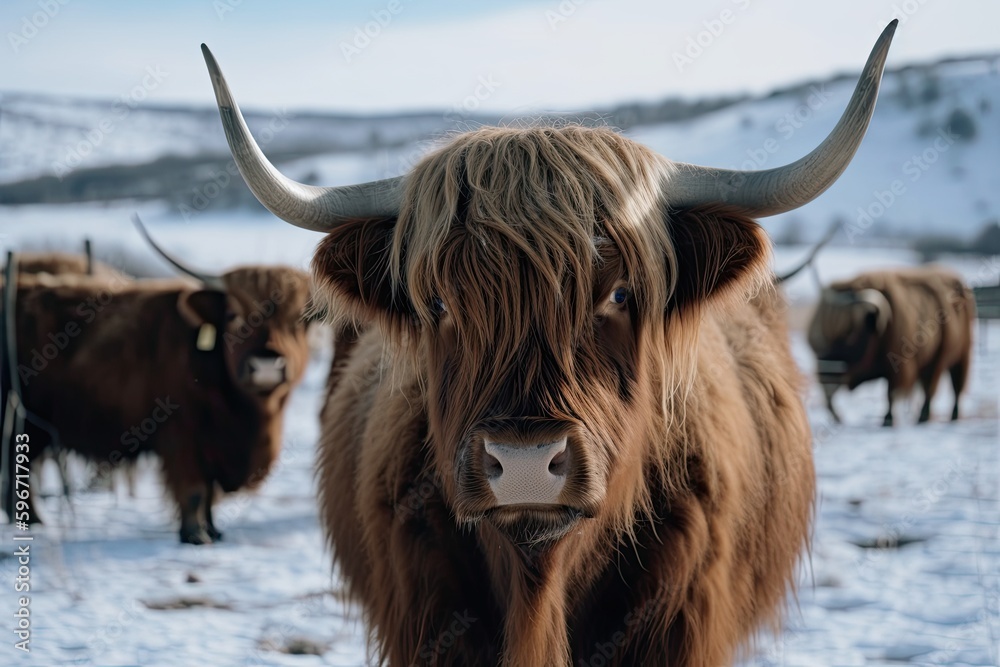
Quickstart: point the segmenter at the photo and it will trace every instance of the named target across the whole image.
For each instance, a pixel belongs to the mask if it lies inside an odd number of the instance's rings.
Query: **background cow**
[[[925,396],[919,419],[920,424],[930,419],[930,406],[942,374],[949,371],[955,397],[951,420],[958,419],[960,397],[968,376],[972,342],[972,322],[975,317],[975,306],[971,292],[959,276],[941,267],[929,267],[866,273],[849,280],[837,282],[824,289],[809,327],[808,340],[816,356],[819,379],[824,389],[828,408],[838,423],[840,419],[832,404],[832,397],[840,385],[852,390],[866,381],[885,378],[888,382],[888,407],[883,424],[889,427],[893,424],[892,410],[894,398],[911,393],[919,380]]]
[[[894,23],[881,36],[844,117],[828,141],[789,168],[743,173],[672,163],[609,130],[578,127],[476,130],[426,157],[406,177],[336,189],[299,184],[277,173],[256,146],[212,55],[204,49],[231,150],[248,186],[269,210],[292,224],[327,233],[313,260],[314,275],[335,317],[368,325],[360,337],[338,353],[324,411],[319,463],[321,511],[335,557],[370,625],[379,658],[393,665],[434,664],[544,666],[574,664],[659,665],[717,665],[730,662],[761,625],[774,626],[808,532],[814,489],[809,432],[768,261],[768,240],[752,217],[801,207],[832,184],[857,150],[873,108]]]
[[[253,486],[262,481],[280,452],[285,407],[292,391],[302,379],[310,354],[307,327],[314,319],[311,313],[311,284],[307,274],[294,268],[281,266],[239,266],[216,275],[195,270],[157,244],[137,216],[132,221],[151,247],[163,258],[181,272],[196,279],[203,287],[224,291],[228,296],[228,324],[224,339],[231,374],[238,380],[239,386],[253,398],[262,417],[261,429],[267,434],[261,447],[256,448],[253,466],[257,476],[252,481]]]
[[[215,333],[226,329],[226,299],[223,293],[195,289],[178,281],[132,284],[82,276],[44,276],[20,278],[15,311],[18,348],[17,368],[23,401],[29,410],[54,428],[63,447],[96,462],[117,465],[152,450],[163,459],[165,479],[182,511],[182,539],[195,539],[198,506],[191,507],[191,495],[205,494],[204,474],[233,491],[250,469],[246,442],[257,428],[250,399],[235,389],[227,371],[222,346]],[[50,432],[28,421],[26,428],[32,442],[31,457],[36,460],[53,441]],[[204,408],[215,403],[215,411]]]
[[[203,544],[221,537],[212,522],[212,504],[217,486],[227,492],[260,484],[280,451],[283,412],[291,391],[301,378],[309,355],[303,316],[310,292],[306,274],[285,267],[241,267],[219,279],[224,289],[203,289],[183,281],[139,281],[74,275],[22,277],[17,294],[18,363],[26,408],[56,429],[64,448],[112,468],[135,460],[142,452],[153,452],[161,458],[166,482],[181,511],[181,541]],[[52,443],[48,432],[36,431],[33,443]],[[33,458],[45,452],[44,444],[32,448]]]

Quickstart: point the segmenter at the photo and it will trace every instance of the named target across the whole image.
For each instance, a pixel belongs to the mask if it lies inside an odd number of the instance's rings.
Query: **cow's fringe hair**
[[[598,258],[597,240],[610,237],[622,252],[629,285],[647,313],[661,313],[669,295],[662,250],[671,247],[662,223],[664,208],[660,186],[666,172],[664,159],[610,131],[572,126],[557,129],[545,127],[516,130],[489,127],[457,138],[447,147],[428,156],[412,172],[394,236],[389,264],[394,286],[406,286],[407,294],[420,321],[434,322],[433,302],[437,297],[464,313],[463,342],[482,348],[489,344],[502,349],[504,341],[492,340],[498,330],[513,342],[524,337],[523,320],[498,323],[492,320],[506,310],[491,307],[491,301],[531,295],[531,291],[510,295],[491,292],[491,276],[477,273],[477,260],[489,260],[491,266],[509,269],[503,288],[519,282],[525,289],[537,288],[536,301],[524,305],[555,320],[568,315],[573,321],[554,321],[552,330],[574,334],[590,324],[593,277]],[[451,242],[457,225],[462,225],[467,242],[460,246]],[[531,275],[518,276],[524,258],[531,267]],[[664,275],[646,276],[647,267],[662,267]]]
[[[644,322],[637,323],[640,330],[653,332],[647,345],[657,350],[652,357],[663,361],[666,342],[663,319],[676,281],[676,256],[664,223],[668,204],[663,194],[673,166],[663,158],[607,128],[564,127],[486,128],[455,138],[448,146],[427,156],[410,174],[388,261],[394,288],[405,288],[417,319],[425,326],[438,326],[435,299],[463,314],[456,335],[471,359],[489,359],[500,376],[525,340],[536,334],[545,337],[546,349],[562,352],[555,359],[563,378],[574,379],[573,350],[593,327],[594,287],[603,268],[601,246],[608,239],[621,255],[623,276]],[[662,411],[672,428],[694,378],[691,349],[696,343],[693,326],[687,339],[671,335],[671,360],[661,368]],[[637,488],[638,504],[653,513],[645,489]],[[620,516],[622,532],[631,532],[633,516]],[[525,329],[530,322],[542,322],[535,332]]]

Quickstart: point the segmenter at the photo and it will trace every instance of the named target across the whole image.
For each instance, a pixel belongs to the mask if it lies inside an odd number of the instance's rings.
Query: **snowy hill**
[[[834,219],[843,221],[849,240],[864,244],[870,239],[932,233],[971,237],[987,220],[1000,218],[1000,74],[994,65],[974,61],[908,69],[887,74],[868,134],[850,167],[830,190],[801,210],[764,222],[774,234],[793,224],[802,226],[804,238],[817,238]],[[761,100],[748,101],[689,122],[637,128],[630,135],[673,159],[723,167],[757,169],[770,168],[794,161],[818,145],[835,125],[853,90],[856,77],[850,76],[833,83],[811,84]]]
[[[1000,58],[989,57],[904,68],[886,73],[882,93],[869,133],[850,168],[832,189],[806,208],[764,222],[775,237],[809,241],[836,219],[843,223],[850,243],[870,245],[892,238],[939,234],[971,238],[987,222],[1000,216]],[[235,174],[215,108],[152,107],[132,99],[85,101],[9,93],[0,96],[0,204],[112,202],[134,206],[133,200],[165,203],[164,217],[190,218],[208,208],[263,212]],[[579,116],[587,122],[607,122],[672,159],[714,166],[759,169],[790,163],[816,146],[830,131],[846,105],[857,77],[852,74],[821,82],[800,84],[763,97],[692,101],[672,99],[654,105],[624,105]],[[248,124],[270,157],[290,176],[307,182],[335,184],[367,180],[405,172],[443,133],[483,123],[520,122],[515,116],[458,118],[450,113],[430,112],[371,117],[296,112],[278,108],[248,112]]]

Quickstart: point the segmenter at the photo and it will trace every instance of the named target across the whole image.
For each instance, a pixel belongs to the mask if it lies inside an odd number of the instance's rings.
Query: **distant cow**
[[[751,217],[793,210],[819,195],[848,166],[870,119],[894,22],[877,43],[844,118],[827,141],[796,164],[763,172],[735,172],[671,162],[608,129],[578,127],[484,128],[458,136],[401,178],[345,187],[316,187],[290,181],[268,163],[252,138],[212,55],[204,49],[230,148],[249,187],[269,210],[292,224],[326,233],[313,260],[314,278],[343,330],[362,321],[362,334],[337,348],[323,416],[319,471],[322,518],[340,570],[365,612],[379,661],[398,666],[418,664],[535,667],[594,665],[714,666],[729,663],[762,626],[775,627],[809,532],[814,482],[809,431],[763,229]]]
[[[919,419],[920,424],[930,419],[930,406],[942,373],[949,371],[955,396],[951,419],[958,420],[960,396],[967,380],[972,346],[972,322],[975,316],[975,306],[971,292],[960,277],[944,268],[932,267],[865,273],[847,281],[838,282],[823,290],[808,332],[808,340],[816,356],[819,379],[824,389],[828,408],[838,423],[840,419],[832,404],[832,397],[841,385],[851,390],[867,381],[885,378],[888,382],[888,409],[883,422],[886,427],[893,424],[892,410],[894,397],[911,393],[919,380],[925,396]]]
[[[26,252],[17,254],[17,266],[20,273],[34,274],[45,273],[56,275],[64,274],[83,275],[92,275],[108,277],[115,274],[115,269],[101,262],[92,260],[85,255],[61,252]]]
[[[181,510],[181,542],[206,543],[221,537],[211,518],[216,485],[227,492],[254,486],[263,480],[280,450],[283,413],[290,391],[301,379],[309,355],[303,315],[309,296],[308,276],[298,270],[279,267],[243,267],[220,278],[226,289],[203,289],[182,281],[131,281],[83,276],[21,276],[17,293],[18,368],[26,407],[57,429],[63,446],[97,463],[118,466],[151,451],[161,458],[166,483]],[[32,457],[40,455],[51,440],[46,432],[32,428]]]
[[[133,221],[142,235],[157,253],[181,272],[194,278],[205,287],[227,293],[230,319],[224,338],[230,370],[242,389],[252,396],[262,416],[263,437],[255,451],[253,466],[256,476],[250,483],[254,486],[263,479],[280,453],[285,407],[292,391],[302,379],[309,359],[307,328],[311,321],[311,283],[307,273],[290,267],[269,265],[239,266],[217,275],[196,271],[158,245],[149,234],[138,217],[134,216]],[[218,534],[212,527],[210,534]]]

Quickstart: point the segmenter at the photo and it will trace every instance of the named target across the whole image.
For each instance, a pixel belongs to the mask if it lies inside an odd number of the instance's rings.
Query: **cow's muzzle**
[[[271,391],[286,381],[287,365],[285,357],[275,353],[247,356],[242,375],[245,383],[257,391],[262,392]]]

